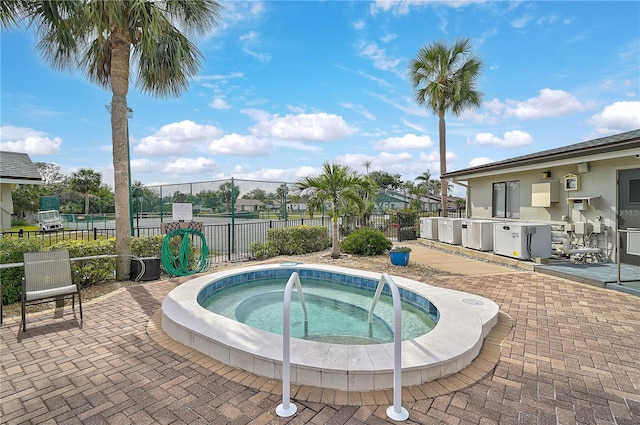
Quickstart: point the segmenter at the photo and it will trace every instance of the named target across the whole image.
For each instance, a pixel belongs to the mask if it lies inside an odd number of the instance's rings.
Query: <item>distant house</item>
[[[264,203],[258,200],[250,199],[237,199],[235,202],[235,212],[243,211],[247,211],[252,212],[258,211],[264,207]]]
[[[556,229],[567,232],[579,241],[586,241],[600,248],[610,260],[616,260],[616,249],[619,242],[621,262],[640,265],[640,255],[631,255],[627,249],[626,229],[640,228],[640,130],[627,132],[447,173],[441,176],[454,182],[464,182],[467,187],[467,216],[473,218],[486,218],[504,221],[516,221],[548,223]]]
[[[382,190],[378,192],[375,203],[375,212],[382,212],[386,210],[396,210],[409,208],[418,201],[421,211],[437,211],[441,205],[441,200],[440,196],[430,195],[427,197],[422,197],[389,190]],[[449,197],[449,203],[455,205],[457,198]]]
[[[34,164],[26,153],[10,152],[0,151],[0,229],[7,230],[11,228],[11,217],[14,211],[13,205],[12,192],[19,184],[42,184],[42,178]]]

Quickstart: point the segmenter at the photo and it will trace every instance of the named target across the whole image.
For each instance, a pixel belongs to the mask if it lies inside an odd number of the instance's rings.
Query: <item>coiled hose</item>
[[[209,251],[207,246],[205,237],[201,231],[190,228],[180,228],[171,231],[166,234],[163,242],[161,256],[162,265],[167,273],[176,276],[185,276],[206,271],[209,267]],[[191,240],[194,235],[200,236],[201,240],[201,246],[199,255],[193,255],[193,248]],[[182,237],[177,254],[175,256],[171,246],[171,239],[177,236]]]

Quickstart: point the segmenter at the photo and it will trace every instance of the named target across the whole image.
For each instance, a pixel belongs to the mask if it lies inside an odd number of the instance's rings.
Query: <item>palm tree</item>
[[[9,26],[23,18],[36,28],[38,40],[37,49],[55,69],[81,69],[89,80],[112,92],[111,113],[116,219],[116,278],[121,281],[129,275],[130,236],[131,232],[129,218],[130,207],[128,166],[129,162],[127,120],[127,98],[131,69],[134,71],[136,87],[143,92],[160,97],[176,96],[187,88],[189,80],[200,70],[201,52],[184,34],[191,33],[205,34],[217,25],[222,6],[215,0],[115,1],[82,0],[70,1],[24,0],[7,7],[3,4],[1,12],[7,11],[12,14],[2,18],[2,26]]]
[[[450,111],[455,117],[468,108],[474,109],[480,106],[482,98],[482,93],[476,89],[476,83],[482,68],[482,61],[472,53],[470,39],[459,39],[451,47],[443,42],[435,42],[426,47],[421,48],[416,57],[409,62],[408,70],[410,80],[415,91],[414,99],[420,106],[425,106],[439,117],[439,141],[440,171],[441,175],[446,174],[446,135],[445,114]],[[445,215],[447,210],[447,184],[441,184],[442,204],[442,209]]]
[[[369,175],[369,170],[372,164],[372,161],[370,160],[366,160],[361,164],[365,167],[366,171],[366,175]]]
[[[319,176],[307,177],[296,182],[294,186],[301,194],[304,192],[310,196],[310,201],[309,205],[321,205],[327,202],[330,206],[330,210],[333,222],[333,229],[332,258],[340,258],[339,241],[339,231],[338,220],[341,212],[349,205],[356,205],[359,211],[363,212],[366,206],[362,198],[359,193],[359,190],[368,189],[368,182],[349,167],[338,164],[330,164],[326,161],[323,165],[323,171]]]
[[[70,184],[71,189],[83,195],[85,199],[84,215],[89,213],[89,202],[90,196],[99,190],[101,183],[102,175],[94,170],[85,168],[81,168],[76,172],[71,175]]]

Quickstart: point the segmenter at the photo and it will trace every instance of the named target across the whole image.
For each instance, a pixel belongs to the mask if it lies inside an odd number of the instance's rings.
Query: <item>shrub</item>
[[[331,246],[331,240],[328,236],[327,228],[320,226],[306,226],[302,225],[287,228],[273,229],[268,230],[267,235],[267,242],[273,245],[279,255],[299,255],[323,250]]]
[[[161,258],[162,247],[164,238],[164,235],[157,235],[155,236],[142,236],[135,238],[131,238],[131,247],[132,255],[143,258],[148,257],[156,257]]]
[[[417,239],[416,236],[416,232],[414,227],[403,227],[398,229],[398,240],[413,240]]]
[[[368,256],[379,255],[391,248],[392,244],[390,240],[386,238],[383,232],[377,229],[369,228],[361,228],[350,233],[341,243],[340,249],[345,252],[352,254],[356,254]]]
[[[98,258],[100,259],[82,260],[71,261],[72,270],[72,274],[77,283],[87,286],[112,278],[115,270],[115,258]],[[51,246],[51,250],[60,249],[68,249],[71,258],[78,257],[83,257],[113,254],[115,253],[115,239],[101,239],[93,241],[75,240],[66,240],[55,244]]]
[[[251,245],[251,257],[257,260],[263,260],[277,256],[278,252],[276,248],[273,244],[269,242],[263,243],[256,242]]]
[[[321,251],[331,246],[332,242],[328,235],[326,228],[321,226],[301,226],[267,230],[267,243],[254,243],[251,247],[251,252],[253,257],[260,260],[273,257],[280,255],[299,255],[314,252]]]
[[[36,252],[43,251],[44,247],[42,239],[38,238],[26,238],[0,237],[0,263],[3,264],[23,262],[23,254],[26,252]],[[20,300],[21,286],[21,281],[24,274],[24,267],[14,267],[0,270],[0,280],[2,287],[2,303],[6,305]]]
[[[393,248],[392,247],[391,252],[409,253],[413,250],[409,247],[405,246],[398,246]]]

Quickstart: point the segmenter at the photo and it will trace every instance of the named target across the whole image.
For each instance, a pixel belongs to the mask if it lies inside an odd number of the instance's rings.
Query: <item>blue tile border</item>
[[[202,305],[204,301],[219,289],[251,282],[257,280],[276,278],[289,278],[294,271],[299,273],[300,278],[328,281],[339,285],[348,286],[371,291],[375,291],[378,285],[378,280],[341,273],[337,273],[312,269],[292,269],[283,267],[249,272],[242,272],[213,281],[205,285],[199,292],[197,296],[197,300],[198,304]],[[404,288],[398,288],[401,300],[406,303],[422,311],[427,314],[437,323],[439,317],[439,313],[436,307],[427,299],[421,295]],[[382,293],[386,295],[391,296],[390,286],[384,285]]]

